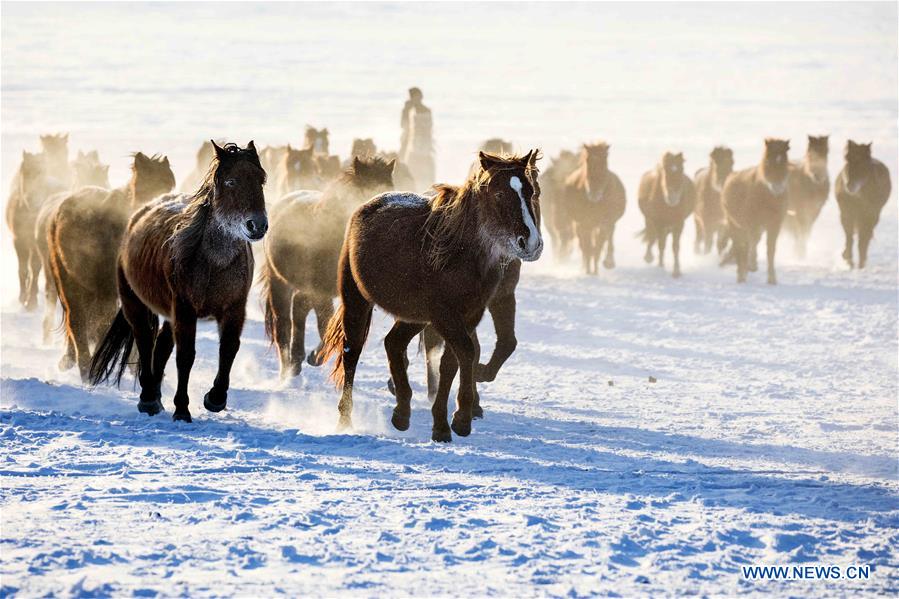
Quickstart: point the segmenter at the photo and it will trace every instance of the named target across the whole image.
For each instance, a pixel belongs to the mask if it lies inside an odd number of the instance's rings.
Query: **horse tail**
[[[342,388],[344,381],[343,363],[344,355],[344,348],[346,345],[346,335],[344,327],[344,319],[345,309],[342,302],[330,319],[327,328],[325,335],[322,341],[323,347],[320,357],[322,364],[327,363],[332,357],[336,357],[334,366],[331,372],[330,377],[337,387]]]
[[[128,362],[128,360],[134,341],[134,335],[131,327],[124,315],[123,310],[119,309],[109,329],[91,359],[89,374],[89,382],[94,386],[107,382],[112,378],[118,387]],[[140,378],[140,365],[138,361],[136,377]]]
[[[270,344],[274,344],[275,338],[275,317],[272,305],[272,278],[273,274],[267,260],[262,263],[257,281],[260,286],[260,297],[262,304],[264,315],[264,329],[265,333],[270,340]]]

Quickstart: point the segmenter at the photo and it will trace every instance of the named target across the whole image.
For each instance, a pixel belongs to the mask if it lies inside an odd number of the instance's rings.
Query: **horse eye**
[[[232,178],[228,179],[227,178],[224,182],[225,187],[231,188],[235,187],[236,183],[236,180]]]

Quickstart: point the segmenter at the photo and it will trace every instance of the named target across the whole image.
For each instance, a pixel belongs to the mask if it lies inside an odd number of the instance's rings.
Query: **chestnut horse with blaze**
[[[121,378],[132,344],[136,342],[139,355],[137,374],[141,389],[138,411],[153,415],[162,410],[161,386],[165,365],[175,346],[178,378],[173,419],[190,422],[188,380],[194,357],[197,318],[211,318],[217,321],[220,338],[218,371],[211,390],[204,397],[205,408],[217,413],[226,407],[231,367],[239,347],[254,264],[250,243],[262,239],[268,228],[263,189],[266,177],[252,140],[244,150],[233,144],[214,146],[215,156],[203,185],[193,196],[170,193],[133,214],[119,252],[117,268],[118,293],[122,306],[90,364],[90,380],[95,385],[114,376],[117,383]],[[160,315],[165,321],[160,329],[157,324]]]
[[[543,247],[534,205],[537,151],[522,156],[501,157],[480,152],[478,166],[462,186],[438,185],[434,199],[410,193],[387,193],[377,196],[355,211],[349,222],[338,268],[338,287],[343,304],[330,320],[325,341],[324,357],[337,356],[332,378],[343,388],[339,406],[341,428],[351,426],[353,384],[356,367],[368,333],[374,304],[396,317],[396,322],[384,341],[397,400],[391,423],[400,431],[409,427],[411,393],[404,356],[409,342],[429,324],[444,339],[450,351],[443,351],[437,394],[432,409],[433,421],[432,440],[446,442],[452,438],[447,421],[447,396],[458,369],[460,381],[452,430],[462,437],[470,434],[475,391],[474,369],[477,352],[475,329],[503,276],[504,265],[514,259],[533,261],[540,257]]]

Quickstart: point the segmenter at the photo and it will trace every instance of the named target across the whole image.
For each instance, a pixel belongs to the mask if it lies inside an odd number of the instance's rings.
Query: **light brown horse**
[[[721,146],[714,148],[710,154],[709,166],[702,168],[695,173],[696,201],[694,209],[694,221],[696,233],[694,252],[708,254],[711,250],[712,246],[716,244],[719,255],[727,247],[726,223],[721,202],[721,192],[727,178],[733,170],[734,162],[732,150]]]
[[[491,138],[484,141],[481,145],[480,150],[491,154],[500,155],[500,156],[513,154],[514,150],[512,142],[499,138]]]
[[[676,154],[667,151],[656,168],[644,174],[641,180],[638,193],[638,203],[645,220],[645,227],[641,233],[643,239],[647,246],[644,260],[650,264],[653,259],[652,246],[657,243],[658,247],[658,267],[664,267],[664,255],[667,236],[672,235],[672,250],[674,261],[672,276],[678,278],[681,274],[679,255],[680,251],[680,240],[685,220],[693,211],[695,203],[695,188],[692,181],[684,172],[684,158],[682,153]]]
[[[263,191],[265,176],[252,140],[244,150],[233,144],[214,146],[215,156],[203,185],[192,197],[181,194],[167,195],[137,211],[131,218],[116,263],[116,276],[121,307],[91,363],[90,380],[95,385],[113,378],[119,382],[132,346],[136,344],[139,356],[137,375],[141,388],[138,411],[152,415],[162,410],[161,387],[165,366],[175,347],[178,378],[173,419],[190,422],[188,382],[195,355],[196,320],[210,318],[217,322],[220,338],[218,371],[211,389],[204,397],[204,407],[216,413],[226,408],[231,366],[239,348],[247,297],[252,283],[253,261],[250,242],[261,240],[268,228]],[[159,329],[159,316],[166,320]]]
[[[19,302],[29,311],[36,309],[41,261],[34,237],[34,230],[37,216],[51,189],[46,172],[47,167],[42,155],[23,151],[21,163],[12,181],[5,214],[7,224],[10,230],[18,262]]]
[[[204,141],[201,145],[197,152],[195,165],[193,169],[184,180],[179,188],[182,192],[191,193],[196,190],[201,183],[208,169],[208,165],[214,156],[214,149],[211,141]]]
[[[287,151],[288,145],[283,145],[279,146],[268,146],[259,151],[260,162],[267,174],[267,178],[271,181],[275,181],[275,174],[278,167],[282,160],[284,155]]]
[[[616,224],[625,211],[626,199],[624,186],[616,174],[609,170],[608,163],[609,145],[603,142],[592,144],[586,144],[582,146],[577,169],[569,175],[565,182],[563,193],[568,212],[574,224],[574,233],[578,240],[582,255],[582,262],[586,274],[597,275],[600,256],[605,248],[604,267],[608,269],[614,268],[614,232]]]
[[[299,190],[311,190],[320,189],[322,185],[322,179],[319,169],[319,165],[311,148],[303,149],[295,149],[289,143],[275,170],[275,192],[269,202],[276,201],[288,193]]]
[[[558,261],[567,259],[571,252],[575,236],[575,222],[569,196],[565,193],[566,180],[578,167],[578,155],[564,149],[550,164],[540,177],[540,184],[542,189],[541,202],[543,214],[552,244],[554,258]]]
[[[768,284],[776,284],[775,258],[777,241],[786,211],[789,182],[789,140],[766,138],[765,148],[760,165],[733,173],[728,179],[722,193],[722,202],[728,224],[728,234],[732,241],[737,265],[737,282],[746,282],[747,272],[757,270],[757,246],[764,231],[766,235]]]
[[[302,191],[287,195],[274,206],[271,216],[271,230],[265,245],[265,260],[260,278],[263,284],[262,299],[264,307],[266,332],[278,349],[281,377],[299,375],[304,358],[313,366],[321,365],[321,344],[306,357],[304,341],[306,317],[310,311],[315,310],[320,336],[323,340],[328,321],[333,313],[333,299],[337,294],[337,267],[347,222],[355,209],[376,194],[393,188],[392,175],[394,164],[374,157],[366,159],[355,158],[342,177],[330,185],[323,193]]]
[[[67,350],[59,364],[64,371],[77,363],[83,379],[87,377],[91,354],[90,346],[98,341],[116,313],[116,256],[130,216],[136,210],[154,198],[173,189],[176,181],[166,157],[149,157],[139,152],[134,155],[131,180],[124,187],[113,190],[97,187],[85,187],[66,196],[48,216],[47,237],[51,269],[63,311],[67,340]]]
[[[470,435],[475,393],[474,367],[477,353],[474,331],[500,282],[504,263],[512,259],[535,261],[542,254],[543,240],[536,224],[533,204],[536,150],[524,156],[501,157],[479,153],[480,168],[460,187],[439,184],[434,199],[410,193],[383,193],[360,207],[350,219],[338,267],[338,287],[342,302],[328,326],[323,357],[337,356],[333,376],[343,388],[339,408],[341,427],[351,426],[352,394],[356,366],[368,333],[373,306],[377,305],[397,319],[384,341],[398,398],[391,422],[399,431],[409,427],[411,393],[404,359],[408,343],[430,323],[451,349],[442,355],[437,395],[432,410],[434,421],[432,440],[448,442],[452,439],[447,420],[447,399],[457,369],[461,376],[452,428],[460,436]]]
[[[789,185],[787,210],[783,227],[795,238],[797,254],[802,258],[806,255],[808,239],[813,225],[826,201],[830,191],[830,182],[827,164],[829,150],[828,145],[828,136],[809,136],[807,152],[801,163],[790,165]]]
[[[887,203],[891,190],[891,184],[889,170],[884,164],[871,156],[871,143],[860,144],[850,140],[846,144],[845,155],[846,164],[836,179],[835,194],[840,211],[840,216],[845,235],[845,243],[843,257],[850,267],[854,267],[853,254],[853,236],[858,234],[858,268],[863,269],[867,262],[868,249],[883,206]]]
[[[351,149],[350,156],[350,161],[354,158],[369,158],[377,155],[378,153],[376,146],[372,138],[354,138]]]
[[[74,175],[74,179],[71,191],[60,192],[53,195],[44,202],[37,216],[34,233],[35,242],[44,273],[44,289],[45,305],[42,327],[44,344],[49,344],[52,340],[58,295],[50,263],[50,250],[47,236],[50,218],[60,203],[72,192],[86,186],[95,186],[109,189],[108,169],[109,165],[102,164],[96,151],[85,153],[79,151],[77,157],[71,164]],[[70,355],[74,357],[74,351],[71,347]]]

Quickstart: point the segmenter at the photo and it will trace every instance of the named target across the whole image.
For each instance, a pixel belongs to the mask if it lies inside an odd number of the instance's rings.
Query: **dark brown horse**
[[[319,166],[315,158],[313,150],[309,148],[300,150],[292,148],[288,143],[285,152],[281,158],[275,171],[275,192],[269,202],[276,201],[291,191],[320,189],[322,180],[319,171]]]
[[[701,252],[707,254],[711,251],[713,244],[717,244],[718,253],[721,254],[727,245],[726,223],[721,202],[721,192],[727,178],[733,170],[734,162],[732,150],[728,148],[719,146],[714,148],[710,154],[709,166],[698,170],[695,175],[696,199],[694,210],[694,221],[696,232],[694,251],[697,253]]]
[[[674,258],[673,277],[680,277],[681,273],[679,257],[681,236],[685,220],[693,211],[695,203],[695,188],[692,181],[684,172],[684,158],[682,153],[676,154],[667,151],[656,168],[644,174],[640,183],[638,195],[638,203],[645,220],[645,229],[640,233],[647,246],[644,260],[650,264],[653,259],[652,246],[657,243],[658,247],[658,267],[664,267],[664,255],[667,237],[670,233],[672,237],[672,251]]]
[[[566,178],[563,194],[569,214],[574,223],[574,232],[578,240],[582,255],[582,262],[586,274],[597,275],[600,256],[605,248],[604,268],[614,268],[614,232],[616,224],[625,211],[626,199],[624,186],[616,174],[609,170],[608,163],[609,145],[603,142],[582,145],[578,168]]]
[[[735,172],[728,178],[722,193],[722,201],[728,224],[728,234],[732,241],[737,264],[737,282],[746,282],[747,272],[757,270],[757,246],[764,231],[766,235],[768,270],[768,284],[776,284],[775,259],[777,241],[786,211],[789,182],[789,140],[767,138],[765,142],[765,150],[758,166]]]
[[[432,410],[434,421],[432,440],[451,441],[451,435],[447,420],[447,399],[457,369],[461,376],[452,430],[462,437],[470,434],[475,394],[474,368],[477,355],[475,329],[500,282],[504,263],[512,259],[531,261],[538,259],[544,247],[533,208],[536,150],[524,156],[501,157],[479,153],[480,168],[460,187],[439,184],[433,200],[411,193],[385,193],[373,199],[356,210],[349,222],[338,268],[338,286],[342,304],[329,323],[325,341],[324,358],[337,356],[333,376],[343,388],[339,407],[341,427],[351,426],[352,392],[356,366],[368,333],[373,306],[377,305],[398,319],[384,341],[398,400],[391,421],[399,431],[409,427],[411,391],[405,365],[405,352],[410,341],[430,323],[450,348],[442,354],[437,395]]]
[[[58,295],[52,273],[50,262],[50,250],[47,236],[50,218],[58,206],[72,191],[76,191],[85,186],[109,187],[108,171],[109,165],[102,164],[96,151],[85,153],[79,151],[77,157],[71,164],[74,175],[72,190],[56,193],[44,202],[37,216],[34,233],[36,246],[44,273],[45,295],[45,306],[43,324],[43,341],[47,344],[51,343]]]
[[[829,150],[828,145],[828,136],[808,136],[808,148],[802,163],[790,165],[790,172],[787,210],[783,226],[796,240],[796,252],[801,258],[806,255],[808,239],[813,225],[826,201],[830,191],[830,182],[827,164]]]
[[[867,262],[868,249],[882,209],[888,200],[891,192],[891,184],[889,171],[885,165],[871,155],[871,143],[859,144],[849,140],[845,152],[846,163],[835,182],[835,194],[840,211],[840,216],[845,235],[845,246],[842,256],[850,266],[854,268],[853,253],[853,236],[858,234],[858,268],[864,268]]]
[[[321,345],[306,357],[304,341],[306,317],[311,310],[315,311],[320,336],[323,340],[328,321],[333,313],[333,299],[337,294],[337,267],[347,222],[355,209],[376,194],[393,188],[392,175],[394,164],[374,157],[367,159],[355,158],[351,167],[322,193],[305,191],[289,194],[276,204],[271,213],[271,230],[265,245],[265,260],[261,275],[266,332],[278,349],[281,377],[298,375],[305,357],[311,365],[320,366]]]
[[[192,197],[181,194],[165,196],[137,211],[131,219],[116,263],[118,291],[121,307],[91,363],[90,380],[94,385],[112,378],[119,382],[132,346],[136,344],[139,356],[137,375],[141,388],[138,411],[152,415],[162,410],[161,385],[166,363],[175,347],[178,378],[173,419],[190,422],[188,382],[195,355],[196,320],[210,318],[217,322],[220,338],[218,371],[211,389],[204,397],[205,408],[216,413],[226,408],[231,366],[239,348],[247,298],[252,282],[253,258],[249,242],[261,240],[268,228],[263,191],[265,176],[252,140],[244,150],[231,143],[222,148],[214,144],[215,157],[203,185]],[[160,329],[159,316],[165,320]]]
[[[554,257],[557,261],[566,259],[570,255],[575,237],[575,223],[569,197],[565,192],[566,180],[578,167],[578,155],[566,150],[562,150],[558,157],[552,160],[549,166],[540,177],[542,211],[552,244]]]
[[[136,210],[154,198],[173,189],[175,180],[167,158],[149,157],[139,152],[134,155],[131,179],[126,186],[113,190],[97,187],[84,187],[61,200],[48,217],[47,236],[50,263],[55,285],[63,310],[68,349],[60,362],[60,368],[65,370],[77,363],[83,378],[87,377],[90,360],[90,346],[98,341],[116,313],[116,256],[130,216]]]

